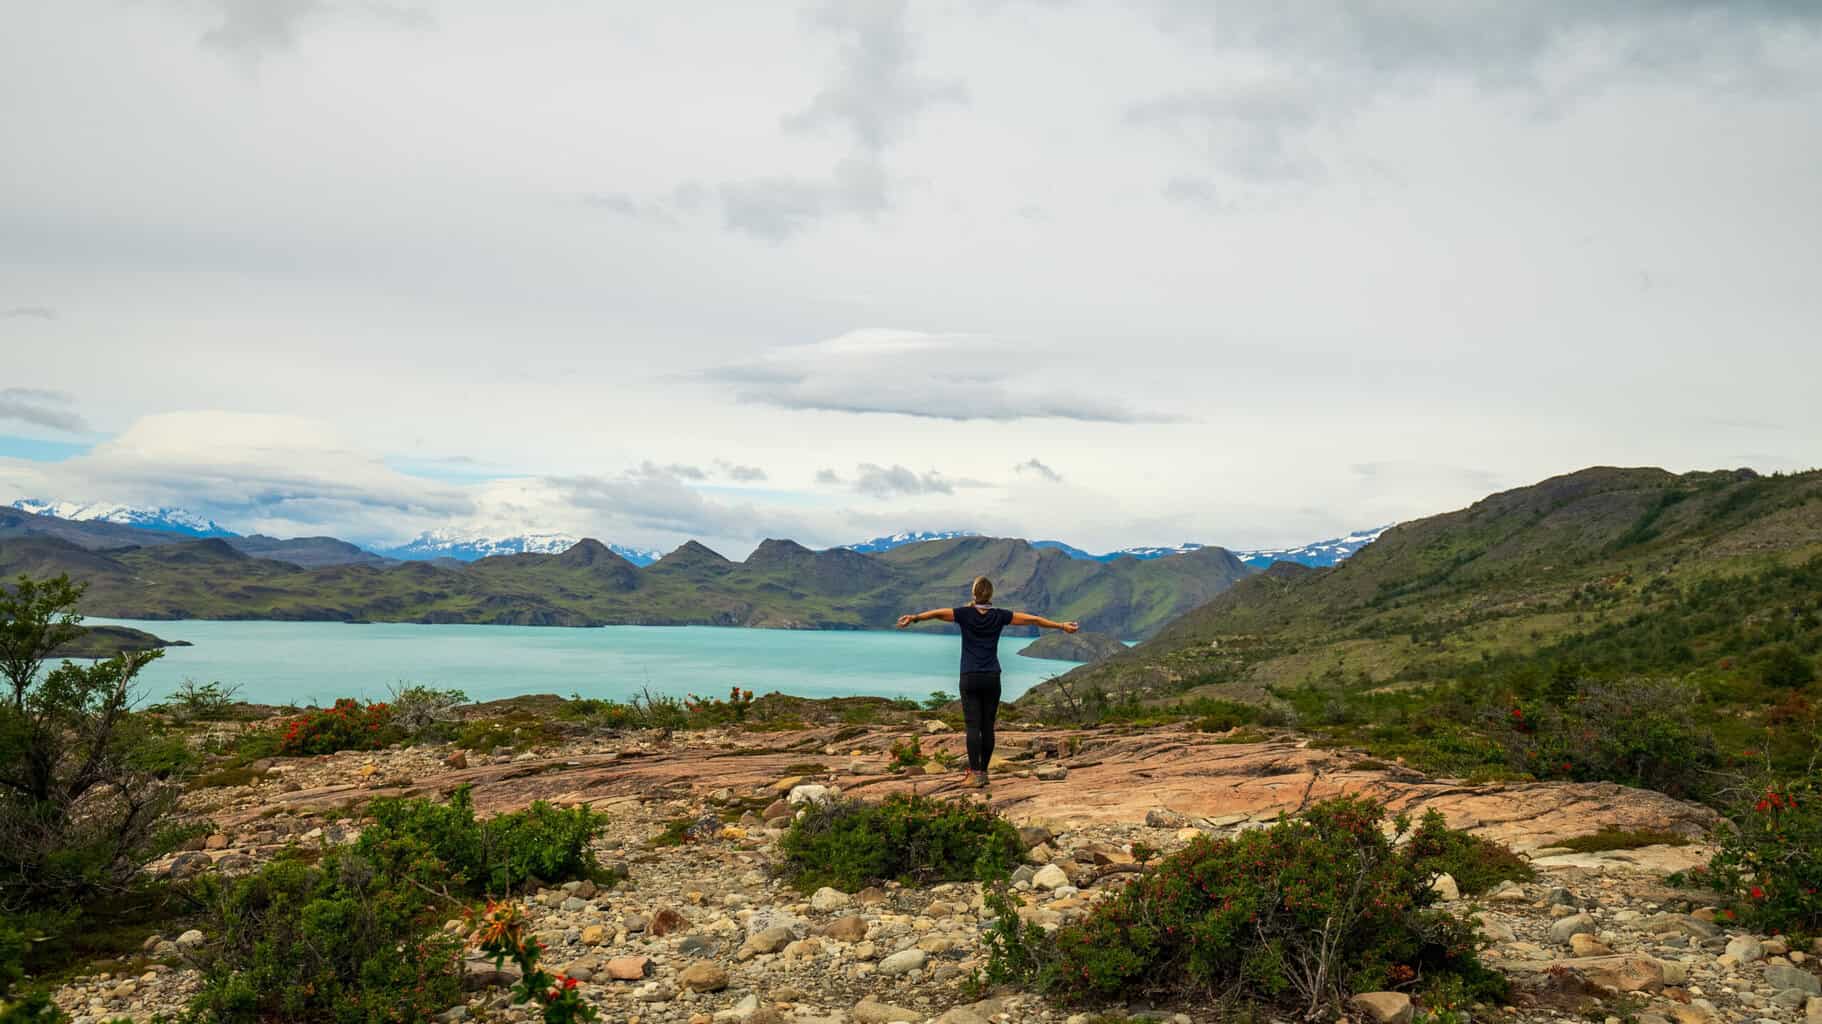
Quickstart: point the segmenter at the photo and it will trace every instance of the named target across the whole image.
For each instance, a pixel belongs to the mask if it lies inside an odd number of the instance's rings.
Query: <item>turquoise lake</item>
[[[185,679],[240,685],[240,699],[261,703],[326,704],[341,696],[381,699],[399,681],[463,690],[474,702],[535,693],[626,699],[647,686],[656,694],[725,696],[730,687],[811,697],[867,695],[924,699],[932,690],[956,691],[959,662],[958,636],[890,631],[801,631],[711,627],[618,626],[591,628],[199,620],[149,621],[88,618],[87,623],[130,625],[169,640],[188,640],[195,646],[172,648],[140,672],[140,691],[149,702],[164,697]],[[1000,645],[1005,700],[1014,698],[1038,683],[1073,667],[1073,663],[1020,657],[1015,653],[1031,639],[1007,636]]]

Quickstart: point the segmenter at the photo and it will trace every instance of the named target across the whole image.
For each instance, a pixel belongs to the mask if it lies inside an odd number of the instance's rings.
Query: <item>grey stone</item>
[[[911,948],[890,955],[880,960],[877,967],[881,974],[896,975],[923,968],[927,960],[927,953],[921,949]]]
[[[1594,934],[1597,928],[1592,917],[1584,913],[1563,918],[1552,923],[1549,929],[1549,939],[1560,945],[1569,945],[1570,937],[1576,934]]]
[[[1741,963],[1749,963],[1757,961],[1765,957],[1764,949],[1759,939],[1750,935],[1739,935],[1730,940],[1726,947],[1726,955],[1730,956]]]
[[[1775,989],[1794,989],[1809,995],[1822,995],[1822,979],[1800,968],[1792,966],[1774,965],[1766,968],[1765,973],[1766,981]]]

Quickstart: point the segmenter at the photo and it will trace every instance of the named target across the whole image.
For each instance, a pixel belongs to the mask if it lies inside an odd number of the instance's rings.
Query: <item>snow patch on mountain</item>
[[[77,522],[102,522],[181,534],[202,538],[240,536],[211,519],[180,508],[139,506],[106,502],[79,502],[38,499],[17,499],[10,506],[19,511]]]
[[[910,544],[967,537],[980,536],[974,531],[904,531],[890,535],[878,537],[859,543],[844,545],[846,549],[864,553],[879,553]]]
[[[1296,547],[1232,551],[1235,556],[1250,565],[1263,569],[1275,561],[1291,561],[1314,567],[1332,566],[1346,559],[1390,528],[1390,524]],[[1209,546],[1199,543],[1187,542],[1166,546],[1133,546],[1101,554],[1095,554],[1062,541],[1040,540],[1031,543],[1034,547],[1059,551],[1073,559],[1106,563],[1125,557],[1148,560],[1190,553]],[[853,551],[878,552],[909,544],[978,534],[962,531],[907,531],[848,546]]]
[[[1313,567],[1323,567],[1336,565],[1373,541],[1396,523],[1354,532],[1342,537],[1319,541],[1297,547],[1246,551],[1235,551],[1236,556],[1247,564],[1262,568],[1276,561],[1294,562]]]
[[[403,560],[427,560],[439,558],[473,561],[490,556],[529,553],[560,553],[574,546],[581,538],[564,533],[536,532],[504,536],[485,536],[446,528],[423,532],[407,544],[379,551],[382,555]],[[616,554],[639,566],[649,565],[661,557],[661,552],[633,548],[611,543],[607,547]]]

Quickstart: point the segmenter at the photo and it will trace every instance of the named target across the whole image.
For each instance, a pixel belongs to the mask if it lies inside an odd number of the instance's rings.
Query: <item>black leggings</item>
[[[960,677],[960,697],[964,715],[968,761],[970,770],[985,773],[993,755],[995,723],[1001,694],[1001,674],[997,672],[963,672]]]

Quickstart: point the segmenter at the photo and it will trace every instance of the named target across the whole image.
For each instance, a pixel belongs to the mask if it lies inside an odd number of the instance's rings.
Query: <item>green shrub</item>
[[[457,709],[467,702],[466,694],[461,690],[436,688],[400,682],[390,688],[388,704],[391,710],[391,725],[406,738],[414,740],[445,739],[453,732],[458,720]]]
[[[891,765],[896,768],[904,768],[923,764],[926,760],[919,737],[913,733],[907,740],[897,740],[891,744],[889,754]]]
[[[1599,831],[1567,839],[1552,845],[1581,853],[1594,853],[1618,850],[1629,850],[1654,845],[1685,846],[1690,844],[1690,839],[1675,833],[1652,830],[1629,830],[1604,828]]]
[[[1669,680],[1635,680],[1573,682],[1563,696],[1516,703],[1502,712],[1489,712],[1486,717],[1505,721],[1500,731],[1511,767],[1539,778],[1560,778],[1578,781],[1610,781],[1657,790],[1687,799],[1710,796],[1720,758],[1697,687]]]
[[[1781,688],[1799,688],[1814,680],[1815,670],[1813,661],[1787,642],[1768,646],[1753,653],[1747,662],[1755,679],[1763,685]]]
[[[460,940],[432,930],[437,900],[426,890],[401,882],[355,851],[331,850],[317,866],[296,857],[283,857],[237,880],[205,875],[199,886],[209,912],[205,929],[212,937],[202,964],[202,989],[193,1006],[199,1017],[224,1024],[250,1024],[273,1020],[359,1024],[424,1021],[461,1000]]]
[[[1478,963],[1473,926],[1430,907],[1434,874],[1423,851],[1397,847],[1381,828],[1383,809],[1369,800],[1342,798],[1315,805],[1300,817],[1224,839],[1198,838],[1096,909],[1083,923],[1048,934],[1033,926],[1021,926],[1004,892],[995,897],[996,922],[988,933],[989,980],[1018,981],[1069,1001],[1088,1002],[1155,996],[1208,999],[1229,995],[1290,1006],[1311,1017],[1332,1011],[1349,992],[1408,987],[1420,979],[1432,985],[1454,977],[1478,997],[1503,996],[1503,979]]]
[[[42,581],[21,575],[12,586],[0,586],[0,759],[0,907],[9,915],[76,908],[99,892],[126,889],[143,863],[165,851],[159,833],[181,790],[177,781],[193,759],[182,739],[153,716],[134,712],[136,674],[161,652],[132,652],[84,665],[66,661],[45,672],[51,653],[82,631],[75,608],[85,589],[63,576]]]
[[[309,709],[281,727],[277,752],[284,756],[301,756],[329,754],[345,750],[379,750],[401,737],[393,722],[393,714],[389,705],[382,702],[364,703],[352,698],[340,698],[328,709]]]
[[[560,741],[565,734],[565,727],[540,714],[520,711],[504,716],[468,720],[455,731],[454,744],[463,749],[480,752],[485,752],[497,749],[523,750],[534,746]]]
[[[1456,881],[1459,891],[1466,896],[1480,894],[1505,881],[1527,881],[1535,878],[1535,870],[1527,860],[1503,845],[1465,832],[1448,828],[1441,814],[1432,810],[1425,813],[1418,826],[1410,835],[1403,855],[1412,859],[1415,867],[1434,876],[1447,873]]]
[[[1737,900],[1737,916],[1763,931],[1822,932],[1822,771],[1812,770],[1806,777],[1763,784],[1753,802],[1736,808],[1730,816],[1735,828],[1723,832],[1708,874],[1716,888]]]
[[[532,879],[547,883],[588,878],[606,880],[589,844],[605,823],[605,819],[583,806],[564,810],[540,801],[521,811],[497,815],[485,821],[476,821],[469,787],[458,787],[446,805],[418,798],[385,798],[374,800],[367,810],[373,821],[363,830],[355,850],[396,874],[471,895],[502,894],[522,888]]]
[[[180,722],[197,721],[219,721],[232,717],[232,709],[240,688],[237,684],[225,686],[217,680],[202,685],[187,677],[172,694],[156,708]]]
[[[805,892],[827,884],[850,892],[873,882],[896,880],[909,883],[992,879],[1006,875],[1019,861],[1023,850],[1016,830],[1005,820],[982,806],[962,801],[938,801],[914,795],[895,794],[878,803],[842,799],[809,807],[780,840],[784,874]]]

